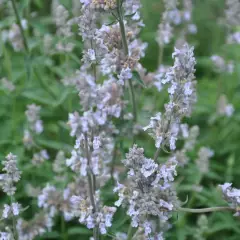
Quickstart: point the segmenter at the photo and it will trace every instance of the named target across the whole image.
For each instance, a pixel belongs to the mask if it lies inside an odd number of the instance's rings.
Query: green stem
[[[66,229],[65,220],[63,214],[61,217],[61,228],[62,240],[68,240],[68,235]]]
[[[180,208],[182,207],[178,208],[179,211],[193,213],[206,213],[210,212],[225,211],[234,211],[236,210],[230,207],[216,207],[204,208],[198,209],[184,208]]]
[[[128,229],[127,240],[132,240],[133,230],[133,226],[132,228],[131,222]]]
[[[16,219],[15,215],[12,214],[12,227],[14,240],[17,240],[18,238],[16,226]],[[13,196],[10,197],[11,207],[14,202]]]
[[[136,122],[137,120],[137,111],[136,104],[135,95],[133,87],[132,81],[130,78],[128,81],[130,89],[131,95],[131,99],[133,107],[133,121]]]
[[[116,2],[118,3],[117,12],[118,16],[118,20],[120,27],[121,36],[122,40],[123,48],[125,56],[128,57],[129,53],[128,45],[126,35],[125,27],[122,14],[122,2],[119,0]],[[129,79],[128,81],[131,94],[132,105],[133,109],[133,119],[135,123],[137,120],[137,115],[136,102],[135,97],[134,90],[132,82],[132,79]]]
[[[154,161],[157,162],[157,160],[161,151],[161,147],[159,147],[155,153],[154,156]]]
[[[96,204],[94,198],[94,188],[97,187],[93,185],[97,184],[94,182],[95,180],[91,170],[90,169],[91,157],[89,151],[88,142],[88,138],[86,133],[84,138],[85,142],[85,147],[86,155],[88,162],[88,168],[87,175],[88,181],[89,193],[91,204],[93,208],[93,213],[95,213],[97,209],[96,208]],[[98,226],[93,229],[94,240],[99,240],[99,230]]]
[[[17,8],[15,0],[11,0],[14,11],[16,17],[17,23],[19,26],[23,41],[24,47],[27,53],[29,53],[29,49],[26,37],[24,33],[24,31],[21,23],[21,19],[19,14]]]

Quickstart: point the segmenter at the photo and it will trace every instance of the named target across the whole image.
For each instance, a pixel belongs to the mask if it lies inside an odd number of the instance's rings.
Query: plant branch
[[[125,27],[123,19],[122,10],[122,2],[119,0],[117,1],[117,5],[118,3],[117,10],[118,17],[117,19],[119,23],[121,35],[123,47],[124,53],[126,58],[127,56],[128,58],[129,52],[128,45],[126,35]],[[130,79],[128,80],[131,96],[131,98],[133,110],[133,119],[135,123],[137,120],[137,114],[136,103],[134,90],[132,82],[132,79]]]
[[[230,207],[218,207],[202,208],[198,209],[184,208],[180,207],[179,209],[178,207],[178,210],[183,212],[198,213],[206,213],[210,212],[225,211],[234,211],[236,210]]]
[[[29,53],[29,49],[26,37],[24,33],[24,31],[22,25],[20,16],[17,9],[16,2],[15,0],[11,0],[14,11],[16,17],[17,23],[19,26],[23,41],[24,47],[27,53]]]
[[[93,177],[94,179],[94,177],[91,170],[90,169],[91,157],[89,151],[88,142],[88,138],[86,133],[84,137],[85,143],[85,147],[86,155],[88,162],[88,169],[87,173],[88,181],[89,192],[91,204],[93,208],[93,213],[95,213],[97,209],[96,208],[96,204],[94,198],[94,194],[95,183]],[[98,226],[93,229],[94,240],[99,240],[99,231]]]

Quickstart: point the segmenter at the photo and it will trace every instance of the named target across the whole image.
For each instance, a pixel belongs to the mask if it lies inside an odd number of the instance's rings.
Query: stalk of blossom
[[[234,70],[234,65],[233,61],[228,61],[228,62],[223,58],[222,57],[217,55],[213,55],[212,57],[211,55],[211,61],[213,62],[215,69],[216,72],[223,73],[228,72],[226,73],[232,74]]]
[[[222,185],[218,185],[221,187],[224,199],[226,200],[233,209],[237,209],[236,210],[235,216],[240,216],[240,210],[239,212],[240,206],[240,190],[232,187],[232,183],[225,183]]]
[[[73,212],[76,217],[79,217],[79,222],[86,225],[88,229],[92,229],[98,227],[99,227],[101,235],[102,234],[106,234],[107,232],[107,228],[112,226],[112,222],[114,213],[116,212],[116,208],[114,207],[103,206],[99,205],[99,201],[98,196],[94,199],[96,199],[99,210],[95,212],[93,212],[92,206],[91,202],[89,198],[84,198],[80,196],[72,196],[71,200],[74,211]]]
[[[13,92],[15,89],[16,88],[14,84],[10,81],[5,78],[2,78],[0,81],[2,86],[4,86],[2,87],[10,92]]]
[[[151,118],[149,125],[144,128],[144,131],[150,130],[150,134],[155,140],[155,145],[158,149],[162,146],[169,145],[171,150],[175,150],[176,146],[175,143],[178,138],[181,119],[186,116],[190,116],[192,109],[192,105],[196,102],[196,98],[195,85],[196,85],[194,73],[195,73],[195,66],[196,62],[193,53],[193,48],[190,48],[186,43],[181,50],[176,49],[172,56],[173,56],[174,60],[174,66],[169,69],[162,81],[163,84],[170,83],[168,90],[170,101],[165,106],[165,113],[163,114],[159,113],[154,117]]]
[[[225,95],[221,95],[218,100],[217,105],[217,114],[221,116],[225,116],[230,117],[232,116],[235,110],[233,105],[229,103],[226,96]]]
[[[36,214],[32,220],[28,220],[18,219],[16,228],[17,228],[19,239],[24,240],[33,240],[38,236],[40,236],[44,234],[45,232],[50,231],[51,231],[53,224],[53,222],[52,217],[51,217],[47,214],[43,212],[42,213]]]
[[[164,45],[169,44],[174,35],[173,33],[174,29],[174,26],[179,27],[181,24],[181,30],[179,34],[179,38],[176,45],[179,45],[178,42],[185,42],[186,40],[186,35],[189,33],[194,35],[197,31],[196,25],[191,22],[193,6],[192,0],[183,0],[183,8],[181,9],[178,8],[178,1],[174,0],[172,1],[164,1],[165,10],[162,15],[162,20],[158,28],[157,38],[156,39],[161,49]]]
[[[196,161],[197,165],[198,168],[200,172],[204,174],[205,173],[209,172],[209,160],[214,154],[214,152],[210,149],[205,147],[201,147],[198,153],[198,157]]]
[[[131,218],[131,225],[134,227],[141,227],[145,229],[145,236],[154,236],[154,232],[150,223],[149,220],[158,217],[161,221],[165,222],[170,218],[172,211],[178,207],[179,203],[177,199],[176,193],[171,184],[174,180],[174,176],[176,175],[176,169],[177,163],[175,159],[171,159],[165,164],[159,165],[152,160],[145,157],[143,148],[139,148],[135,144],[126,156],[126,159],[122,162],[128,169],[128,180],[126,185],[119,184],[115,187],[114,192],[118,192],[119,200],[114,204],[118,206],[122,205],[128,208],[127,213]]]
[[[20,179],[21,175],[21,171],[18,170],[17,165],[17,156],[16,156],[11,153],[10,153],[6,156],[5,161],[2,162],[2,163],[4,167],[3,170],[5,173],[0,175],[1,182],[1,186],[3,190],[7,195],[12,196],[15,194],[16,190],[15,183],[17,183]]]
[[[27,110],[25,112],[29,126],[30,130],[37,134],[39,134],[43,132],[43,124],[41,119],[40,118],[40,113],[41,107],[34,104],[32,104],[27,106]]]
[[[17,52],[22,51],[24,48],[24,43],[22,37],[21,31],[19,25],[15,23],[11,26],[11,27],[8,32],[8,34],[7,38],[12,45],[14,50]],[[22,19],[21,23],[23,30],[27,29],[27,21],[24,19]]]
[[[75,17],[71,18],[70,19],[70,15],[68,11],[64,6],[60,4],[58,0],[56,0],[52,2],[52,13],[56,26],[56,34],[64,39],[59,40],[57,44],[55,46],[56,50],[61,53],[61,52],[65,53],[72,52],[74,48],[74,43],[70,42],[69,39],[73,34],[72,29],[72,25],[76,23],[77,19]],[[48,43],[51,44],[51,41]]]

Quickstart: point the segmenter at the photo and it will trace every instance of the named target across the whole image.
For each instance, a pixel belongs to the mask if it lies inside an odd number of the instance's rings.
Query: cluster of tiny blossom
[[[170,87],[168,88],[168,92],[170,97],[170,101],[165,106],[165,110],[166,110],[164,114],[159,113],[154,117],[152,117],[149,125],[144,128],[145,131],[150,129],[150,134],[155,140],[155,146],[158,148],[165,145],[169,145],[171,150],[175,150],[177,144],[175,144],[179,134],[180,123],[181,119],[185,116],[190,116],[192,110],[192,106],[196,101],[195,83],[194,79],[195,67],[196,62],[193,53],[193,48],[189,48],[188,45],[184,45],[184,47],[179,50],[177,48],[173,54],[173,58],[175,59],[174,66],[169,69],[162,80],[162,84],[170,83]]]
[[[49,34],[45,34],[43,42],[44,42],[44,50],[46,54],[52,53],[53,55],[55,52],[62,53],[67,53],[72,52],[75,46],[75,45],[72,41],[71,43],[70,37],[73,36],[72,27],[76,22],[76,17],[70,18],[70,14],[66,8],[62,5],[59,2],[59,0],[56,0],[52,1],[52,11],[53,19],[56,25],[56,34],[59,38],[58,42],[56,44],[53,40],[53,36]]]
[[[225,95],[221,95],[218,100],[217,109],[217,114],[221,115],[219,116],[224,116],[231,117],[233,115],[234,111],[234,106],[232,104],[228,103],[227,97]]]
[[[34,153],[32,160],[32,164],[35,165],[40,165],[44,162],[49,159],[49,156],[46,150],[44,150],[46,149],[42,150],[38,153]]]
[[[18,52],[24,49],[24,46],[22,37],[19,25],[18,25],[15,23],[13,23],[10,29],[5,31],[4,35],[4,39],[2,40],[7,41],[7,40],[11,43],[14,50],[14,51]],[[26,20],[24,19],[22,19],[21,24],[23,29],[26,30],[28,26],[28,24]]]
[[[122,205],[128,207],[127,213],[132,219],[131,225],[134,227],[142,226],[145,230],[145,235],[149,236],[154,233],[150,223],[146,220],[154,217],[159,217],[164,223],[168,220],[173,210],[177,208],[179,204],[177,198],[176,193],[171,184],[174,180],[174,176],[176,175],[176,168],[177,164],[175,159],[171,159],[163,165],[159,165],[152,160],[145,157],[143,148],[138,148],[135,144],[127,155],[125,160],[123,160],[123,164],[129,169],[128,174],[128,182],[124,185],[118,183],[113,192],[118,192],[119,200],[114,204],[118,206]]]
[[[93,207],[90,202],[89,198],[84,198],[80,196],[72,196],[71,200],[73,208],[74,208],[74,215],[79,218],[79,222],[86,225],[88,229],[92,229],[98,226],[101,234],[106,234],[107,232],[107,228],[111,227],[112,226],[112,222],[113,216],[116,211],[116,207],[100,206],[100,210],[95,212],[93,211]]]
[[[1,182],[1,186],[3,190],[3,192],[7,193],[7,195],[11,196],[15,194],[16,188],[14,185],[16,183],[20,180],[21,174],[17,167],[17,156],[16,156],[11,153],[10,153],[6,156],[5,161],[2,162],[2,163],[4,167],[2,171],[6,172],[0,175]]]
[[[115,9],[117,6],[117,0],[80,0],[81,3],[85,5],[83,6],[88,6],[89,4],[90,8],[97,10],[104,10],[106,11]]]
[[[230,26],[239,26],[240,22],[240,4],[239,0],[226,0],[226,7],[227,7],[225,11],[227,23]]]
[[[226,72],[232,74],[234,70],[234,65],[232,61],[230,61],[226,62],[222,57],[217,55],[213,55],[212,57],[211,55],[211,60],[214,65],[216,71],[220,73],[224,73]]]
[[[0,239],[3,240],[12,240],[13,238],[12,234],[9,232],[0,232]]]
[[[205,173],[209,172],[209,160],[214,154],[214,152],[208,148],[204,147],[201,147],[198,153],[198,157],[196,161],[197,166],[199,170],[201,173]]]
[[[50,231],[51,231],[53,224],[52,218],[47,214],[45,213],[39,213],[41,214],[36,214],[33,219],[29,221],[21,219],[18,219],[17,224],[16,226],[19,238],[19,239],[24,240],[33,240],[38,236],[40,236],[44,234],[45,232]]]
[[[72,206],[71,199],[72,195],[80,195],[84,197],[88,194],[87,193],[86,186],[87,186],[86,181],[84,178],[76,178],[74,182],[69,183],[66,188],[62,189],[59,189],[53,185],[47,184],[48,185],[44,188],[43,188],[41,192],[38,196],[38,204],[39,208],[43,208],[48,214],[48,216],[52,218],[59,213],[61,213],[66,221],[70,221],[74,216],[74,210]]]
[[[181,30],[180,32],[178,41],[182,42],[186,42],[185,35],[189,33],[194,35],[197,31],[196,25],[191,22],[192,10],[193,9],[192,5],[192,0],[183,0],[183,9],[178,9],[178,2],[176,1],[164,1],[165,9],[165,10],[162,15],[162,20],[158,28],[157,39],[156,39],[160,46],[165,46],[163,45],[169,44],[174,35],[173,33],[174,27],[175,26],[184,25]]]
[[[196,239],[197,240],[205,240],[206,238],[205,236],[209,229],[209,224],[208,219],[206,215],[200,215],[198,218],[197,223],[196,236],[195,235]]]
[[[18,216],[20,214],[21,206],[19,203],[12,203],[11,205],[5,204],[4,205],[3,213],[2,214],[2,218],[5,219],[9,219],[13,216]]]
[[[240,204],[240,190],[232,187],[232,183],[225,183],[222,185],[219,186],[221,187],[224,199],[228,202],[233,209],[237,209],[236,210],[235,216],[240,216],[240,210],[239,212]]]
[[[38,134],[42,133],[43,131],[43,124],[41,119],[40,118],[40,113],[41,107],[34,104],[32,104],[27,106],[27,110],[25,112],[29,126],[29,128],[33,133]]]
[[[15,89],[15,85],[10,81],[5,78],[2,78],[0,81],[3,88],[9,91],[9,92],[13,92]]]
[[[173,153],[173,155],[178,163],[179,166],[183,166],[187,164],[189,160],[188,155],[187,157],[187,152],[189,152],[193,150],[195,146],[197,137],[198,137],[199,133],[199,128],[198,126],[194,126],[189,129],[188,125],[186,124],[181,124],[180,127],[184,141],[184,145],[183,145],[182,149],[178,150]]]

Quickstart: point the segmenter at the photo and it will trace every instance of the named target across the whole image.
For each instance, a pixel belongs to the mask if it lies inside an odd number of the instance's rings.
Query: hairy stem
[[[16,1],[15,0],[11,0],[11,1],[14,11],[16,17],[17,23],[19,26],[23,41],[24,47],[27,53],[29,53],[29,49],[26,37],[24,33],[23,27],[22,27],[20,15],[19,16],[18,10],[16,5]]]
[[[65,220],[63,214],[61,217],[61,228],[62,240],[68,240],[68,235],[66,229]]]
[[[128,229],[128,231],[127,240],[132,240],[133,230],[133,226],[132,228],[131,222]]]
[[[12,228],[14,240],[17,240],[18,238],[18,236],[16,226],[16,219],[15,215],[12,214]],[[10,197],[11,207],[14,202],[14,200],[13,196]]]
[[[89,192],[91,204],[93,208],[93,213],[97,212],[96,211],[96,204],[94,198],[94,189],[95,185],[93,177],[94,179],[94,177],[91,170],[90,169],[91,157],[89,151],[88,142],[88,138],[86,133],[84,138],[85,142],[85,147],[86,155],[88,162],[88,169],[87,174],[88,182]],[[99,233],[98,226],[93,229],[94,240],[99,240]]]
[[[116,1],[118,2],[117,12],[118,16],[118,20],[120,28],[121,35],[123,47],[124,53],[126,57],[128,56],[129,52],[127,40],[126,35],[125,27],[123,19],[122,10],[122,2],[120,0]],[[137,114],[136,103],[134,90],[132,82],[132,79],[130,79],[128,80],[131,96],[131,98],[133,110],[133,119],[135,123],[137,120]]]
[[[236,210],[230,207],[218,207],[202,208],[198,209],[184,208],[180,208],[182,207],[178,208],[178,210],[183,212],[198,213],[206,213],[210,212],[225,211],[234,211]]]

